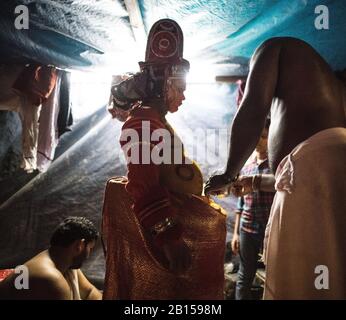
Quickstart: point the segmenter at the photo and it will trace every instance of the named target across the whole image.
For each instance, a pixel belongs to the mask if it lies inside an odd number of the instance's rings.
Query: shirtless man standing
[[[82,217],[68,217],[60,224],[52,235],[50,248],[40,253],[24,264],[27,267],[29,276],[28,283],[29,289],[19,289],[15,288],[15,280],[18,274],[12,274],[0,283],[0,299],[18,300],[16,299],[27,300],[41,299],[48,300],[98,300],[102,299],[102,293],[90,283],[79,268],[80,268],[85,259],[89,257],[90,253],[93,248],[98,237],[98,233],[92,222]]]
[[[313,48],[303,41],[292,38],[274,38],[266,41],[255,52],[250,63],[250,70],[243,99],[232,124],[229,156],[226,169],[224,174],[211,177],[206,185],[205,193],[217,192],[231,183],[246,161],[255,147],[268,114],[270,113],[271,121],[268,144],[270,166],[276,177],[276,193],[267,227],[265,243],[265,258],[267,274],[264,297],[268,299],[316,299],[323,298],[346,299],[346,237],[343,232],[346,228],[346,204],[345,200],[346,186],[346,83],[342,78],[338,79],[325,61]]]

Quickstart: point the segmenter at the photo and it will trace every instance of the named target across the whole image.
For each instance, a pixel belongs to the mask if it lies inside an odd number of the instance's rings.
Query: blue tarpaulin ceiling
[[[181,25],[185,35],[185,54],[188,59],[204,59],[219,63],[237,63],[245,61],[251,56],[257,46],[266,39],[276,36],[292,36],[305,40],[318,50],[327,61],[336,69],[345,67],[346,55],[344,35],[346,34],[346,2],[342,0],[321,1],[317,0],[260,0],[256,1],[242,0],[139,0],[138,3],[145,30],[148,31],[153,23],[160,18],[168,17],[174,19]],[[33,59],[57,65],[62,67],[77,68],[84,66],[97,65],[110,66],[116,70],[117,65],[134,65],[143,58],[143,48],[135,43],[129,17],[131,13],[125,1],[115,0],[2,0],[0,6],[0,50],[1,60],[20,58]],[[21,4],[27,5],[30,13],[30,30],[17,30],[14,26],[15,13],[14,8]],[[318,5],[326,5],[329,15],[329,30],[319,30],[315,28],[315,19],[320,15],[314,11]]]

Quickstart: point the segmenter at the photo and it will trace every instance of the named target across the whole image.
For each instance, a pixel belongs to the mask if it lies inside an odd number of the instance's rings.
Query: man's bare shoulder
[[[256,60],[257,57],[264,51],[280,49],[297,50],[302,50],[308,52],[314,52],[314,50],[309,44],[302,40],[297,38],[289,37],[274,37],[266,40],[259,45],[256,49],[253,55],[251,61]]]
[[[293,47],[299,47],[312,48],[308,43],[303,40],[297,38],[291,37],[273,37],[264,41],[259,47],[266,47],[271,46],[276,47],[274,46]]]
[[[278,55],[278,52],[281,50],[282,46],[286,44],[288,39],[292,38],[276,37],[274,38],[270,38],[261,43],[256,49],[253,54],[250,60],[250,70],[254,68],[255,64],[260,60],[263,60],[263,57],[268,56],[274,55]]]
[[[29,272],[31,278],[38,277],[36,278],[45,277],[49,277],[54,275],[57,276],[61,274],[51,259],[49,255],[47,250],[38,254],[25,263],[24,266],[26,266]]]
[[[39,268],[38,268],[30,274],[30,279],[33,281],[45,281],[48,283],[54,283],[62,281],[63,281],[67,282],[63,275],[59,270],[52,268],[47,268],[41,267]]]
[[[260,61],[264,60],[264,57],[269,57],[268,61],[270,61],[272,56],[278,56],[278,63],[272,66],[279,71],[280,77],[278,77],[276,92],[281,98],[284,97],[290,101],[294,100],[293,105],[306,100],[310,101],[312,106],[316,106],[315,92],[325,92],[326,96],[336,96],[335,88],[336,78],[331,68],[321,55],[308,43],[300,39],[289,37],[278,37],[272,38],[265,41],[257,48],[252,57],[250,63],[250,68],[252,68]],[[324,105],[330,103],[323,101]],[[326,88],[330,90],[326,93]],[[269,71],[272,72],[271,68]]]
[[[55,265],[51,259],[47,251],[44,251],[39,254],[27,262],[25,265],[28,269],[31,281],[44,282],[48,284],[66,283],[66,280],[61,272],[57,269]]]

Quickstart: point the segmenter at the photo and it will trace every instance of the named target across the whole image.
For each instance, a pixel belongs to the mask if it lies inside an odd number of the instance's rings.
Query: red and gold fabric
[[[167,262],[160,248],[150,241],[150,237],[140,225],[131,207],[134,203],[125,188],[127,181],[125,177],[111,178],[107,183],[104,202],[102,231],[106,250],[106,269],[103,298],[107,300],[172,300],[176,299],[195,300],[222,300],[224,296],[224,262],[226,227],[224,214],[210,205],[207,199],[195,195],[171,194],[170,200],[176,211],[176,216],[183,227],[182,237],[190,249],[192,257],[191,267],[183,274],[177,275],[169,271]]]
[[[224,279],[224,257],[226,230],[225,212],[206,197],[201,196],[203,185],[202,175],[197,165],[186,158],[183,153],[184,162],[169,164],[128,164],[128,177],[110,179],[107,184],[103,212],[103,234],[106,246],[106,272],[104,292],[104,299],[223,299]],[[162,250],[162,244],[167,241],[173,241],[181,238],[186,242],[192,254],[192,264],[190,269],[180,276],[169,271],[168,264]],[[122,129],[136,129],[141,136],[142,121],[149,121],[151,134],[155,129],[166,129],[171,133],[170,138],[180,144],[172,129],[153,108],[140,108],[134,110]],[[168,217],[174,217],[178,224],[153,239],[149,233],[150,227]],[[152,149],[160,142],[140,140],[141,144],[149,143]],[[123,148],[128,141],[122,141]],[[176,148],[174,142],[171,147]]]

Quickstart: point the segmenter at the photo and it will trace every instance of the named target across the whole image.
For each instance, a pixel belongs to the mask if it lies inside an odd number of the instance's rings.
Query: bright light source
[[[110,73],[96,70],[92,72],[88,72],[72,71],[71,76],[71,99],[73,107],[73,116],[75,120],[78,120],[88,116],[100,108],[107,103],[110,95],[111,77]]]
[[[187,83],[214,83],[215,81],[215,75],[216,75],[214,66],[209,62],[203,61],[193,61],[191,62],[190,63],[190,70],[188,74],[187,75],[187,80],[186,78]]]

